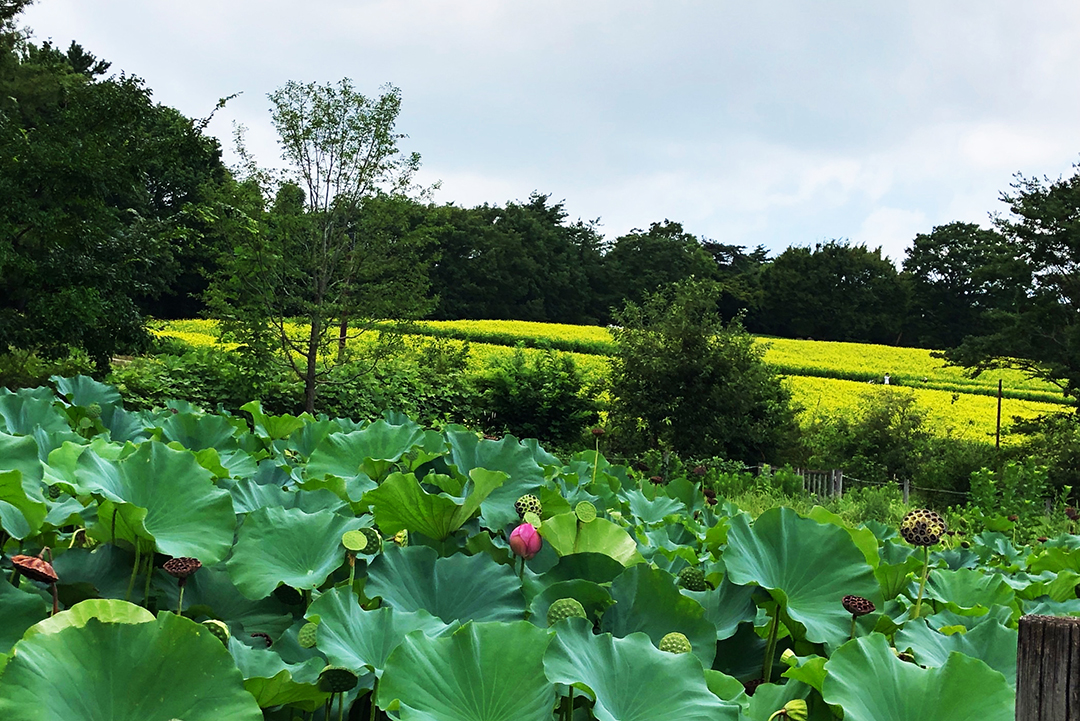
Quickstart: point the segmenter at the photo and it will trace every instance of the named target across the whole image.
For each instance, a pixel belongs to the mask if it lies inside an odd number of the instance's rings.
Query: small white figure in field
[[[890,385],[890,376],[889,372],[884,374],[883,384],[886,385]]]

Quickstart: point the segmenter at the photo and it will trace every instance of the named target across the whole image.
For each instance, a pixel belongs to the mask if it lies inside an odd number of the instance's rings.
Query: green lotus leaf
[[[22,473],[18,470],[0,471],[0,527],[9,535],[20,540],[36,534],[40,529],[48,514],[48,508],[44,500],[38,498],[40,491],[28,492],[25,486]]]
[[[728,536],[728,546],[723,555],[730,581],[739,585],[755,583],[768,590],[790,619],[802,627],[806,639],[815,643],[842,643],[850,634],[850,616],[840,603],[845,595],[859,595],[881,604],[880,591],[872,569],[848,533],[842,528],[802,518],[789,508],[775,508],[761,514],[751,528],[743,515],[733,518]]]
[[[498,532],[518,519],[513,503],[523,495],[531,493],[535,495],[544,482],[544,471],[537,459],[547,460],[549,455],[537,447],[528,445],[509,435],[498,441],[477,438],[476,433],[451,430],[446,433],[446,441],[450,447],[450,454],[444,458],[446,462],[453,465],[459,473],[467,476],[475,467],[506,473],[510,478],[487,497],[481,507],[482,525]]]
[[[1041,600],[1025,602],[1023,607],[1025,615],[1072,616],[1080,616],[1080,599],[1073,599],[1065,601],[1059,602],[1047,600]]]
[[[468,623],[448,637],[432,638],[419,631],[408,634],[388,659],[378,690],[378,705],[384,709],[398,708],[402,721],[515,721],[550,718],[555,701],[555,688],[544,676],[544,654],[550,640],[549,633],[523,621],[512,623]]]
[[[721,641],[733,636],[741,623],[753,621],[756,615],[756,608],[752,599],[755,586],[740,586],[734,584],[725,576],[716,588],[701,592],[697,592],[681,589],[682,594],[697,601],[705,610],[705,617],[716,629],[716,640]]]
[[[405,548],[388,548],[369,564],[365,596],[382,598],[384,603],[396,609],[410,612],[424,610],[447,623],[473,621],[511,621],[524,619],[525,603],[519,578],[509,566],[493,563],[487,555],[467,556],[459,554],[440,559],[435,550],[428,547],[416,546]]]
[[[318,677],[326,663],[320,658],[311,658],[298,664],[288,664],[272,649],[253,648],[238,641],[234,637],[229,639],[228,649],[244,679],[244,686],[262,709],[287,704],[305,705],[312,710],[327,699],[329,694],[317,688]]]
[[[240,407],[240,410],[246,411],[252,415],[255,432],[264,437],[273,440],[288,439],[294,432],[304,427],[306,423],[305,417],[297,417],[290,415],[273,416],[265,414],[259,401],[252,401]]]
[[[1003,674],[1011,687],[1015,688],[1018,633],[1016,629],[1010,629],[993,620],[982,623],[967,631],[946,635],[932,629],[924,619],[909,621],[895,635],[894,646],[899,649],[911,649],[918,664],[925,666],[944,666],[952,652],[958,652],[984,661],[987,665]]]
[[[344,501],[331,491],[324,488],[299,492],[292,490],[286,490],[280,486],[272,484],[261,484],[250,478],[244,478],[231,484],[222,481],[221,485],[227,486],[233,501],[236,514],[246,514],[258,509],[267,507],[298,508],[312,514],[322,510],[338,511],[346,505]]]
[[[1012,721],[1014,717],[1015,694],[1002,675],[979,660],[954,652],[941,667],[927,669],[899,660],[892,651],[885,636],[873,634],[845,644],[835,651],[825,667],[827,673],[822,692],[825,702],[843,707],[845,721]]]
[[[681,594],[672,574],[640,564],[629,568],[613,582],[610,593],[616,604],[608,609],[602,618],[601,629],[619,638],[638,632],[645,632],[657,646],[663,637],[670,632],[681,632],[689,639],[695,653],[705,668],[711,667],[716,651],[717,634],[715,626],[705,618],[705,610],[697,601]]]
[[[233,553],[226,565],[235,587],[249,599],[264,599],[281,583],[296,589],[314,589],[323,584],[328,576],[344,562],[345,551],[340,542],[343,532],[361,527],[362,521],[357,518],[349,518],[326,510],[309,514],[299,509],[267,507],[249,513],[239,531]]]
[[[659,496],[654,500],[646,499],[640,490],[633,489],[625,493],[632,515],[642,523],[648,525],[662,522],[669,515],[686,513],[686,507],[681,501],[663,496]]]
[[[864,528],[858,528],[846,523],[839,515],[831,512],[820,506],[814,506],[806,516],[812,520],[822,523],[832,524],[845,530],[851,537],[856,546],[862,551],[867,562],[872,567],[876,569],[880,561],[878,541],[871,530]]]
[[[77,375],[73,377],[64,377],[55,375],[50,377],[58,393],[64,397],[72,404],[85,407],[95,403],[101,406],[103,413],[106,406],[117,407],[122,407],[122,397],[118,390],[113,386],[101,383],[86,375]]]
[[[567,598],[572,598],[580,602],[591,618],[600,618],[608,607],[614,602],[608,589],[595,582],[583,580],[572,580],[554,583],[533,598],[529,607],[530,620],[535,624],[541,627],[547,627],[547,612],[551,604],[560,599]]]
[[[977,570],[963,568],[955,570],[934,569],[930,572],[925,589],[925,597],[939,602],[949,609],[962,613],[971,612],[980,615],[993,605],[1012,606],[1016,594],[1000,574],[985,574]],[[917,592],[917,582],[913,581],[908,590],[910,597],[915,599]]]
[[[592,713],[598,721],[694,721],[739,720],[739,706],[721,700],[709,690],[700,661],[695,654],[672,654],[660,651],[645,634],[634,634],[620,639],[608,634],[593,635],[591,625],[584,619],[572,618],[560,623],[559,630],[544,656],[544,671],[551,682],[577,686],[596,698]]]
[[[32,635],[17,643],[12,656],[0,678],[0,717],[8,721],[39,721],[43,719],[63,719],[67,721],[145,721],[149,719],[182,719],[186,721],[260,721],[264,717],[253,697],[244,689],[242,677],[224,646],[205,629],[190,620],[166,613],[155,621],[142,623],[105,623],[90,617],[83,626],[71,626],[58,631]]]
[[[625,530],[608,520],[600,518],[586,524],[580,523],[573,512],[558,515],[546,520],[539,531],[544,540],[548,542],[560,556],[584,553],[596,553],[609,556],[625,566],[630,566],[644,561],[633,538],[629,536]]]
[[[308,459],[323,440],[332,433],[336,433],[342,430],[339,424],[331,420],[322,420],[320,421],[309,421],[301,428],[290,433],[286,443],[286,448],[297,453],[304,459]]]
[[[308,478],[318,478],[328,475],[359,479],[365,491],[375,486],[372,480],[383,475],[391,463],[398,461],[405,453],[423,440],[425,432],[416,424],[392,425],[381,419],[361,430],[345,433],[334,433],[325,437],[311,454],[306,470]]]
[[[478,468],[469,472],[470,480],[464,489],[464,501],[445,494],[433,494],[426,492],[412,474],[393,473],[382,482],[379,487],[366,493],[363,500],[371,505],[376,522],[380,529],[387,534],[394,534],[403,529],[422,534],[435,540],[444,540],[465,523],[477,512],[485,499],[508,479],[507,474]]]
[[[579,553],[561,556],[556,564],[544,572],[543,577],[544,582],[549,584],[561,581],[586,580],[601,584],[611,582],[626,569],[619,561],[608,555],[600,553]]]
[[[91,598],[124,598],[134,562],[134,554],[130,551],[111,544],[102,544],[93,549],[79,548],[70,549],[57,556],[52,564],[59,577],[58,588],[61,601],[66,605],[70,606],[79,601]],[[143,586],[136,584],[131,598],[136,601],[142,600]]]
[[[156,544],[156,550],[167,555],[195,557],[208,564],[224,559],[232,545],[235,519],[230,493],[213,485],[211,474],[200,466],[190,452],[172,450],[164,444],[152,441],[141,444],[135,452],[117,461],[108,460],[89,449],[78,457],[75,473],[81,492],[92,493],[102,498],[94,531],[99,539],[121,538],[133,544],[140,538]]]
[[[1059,547],[1053,547],[1044,549],[1029,565],[1030,572],[1037,573],[1045,571],[1058,572],[1065,570],[1080,572],[1080,549],[1070,549]]]
[[[29,435],[34,433],[35,429],[40,428],[49,434],[57,432],[69,432],[70,428],[65,416],[53,406],[56,396],[51,389],[46,387],[31,389],[22,389],[14,393],[5,388],[0,387],[0,432],[16,435]]]
[[[4,619],[0,626],[0,654],[6,654],[23,635],[26,630],[49,616],[49,605],[37,594],[17,589],[5,578],[0,577],[0,619]]]
[[[27,486],[27,492],[40,491],[40,484],[43,478],[44,468],[39,456],[39,446],[33,435],[17,436],[0,433],[0,471],[16,470],[20,472]]]
[[[140,606],[124,601],[113,599],[89,599],[76,604],[70,608],[40,622],[27,630],[23,638],[27,638],[40,633],[56,633],[66,628],[86,626],[92,619],[101,623],[115,623],[136,624],[154,622],[155,616]]]
[[[230,418],[218,415],[183,413],[179,414],[171,414],[157,425],[164,442],[178,442],[185,448],[195,452],[207,449],[230,450],[238,447],[237,439],[238,429]]]
[[[242,594],[234,584],[223,562],[210,567],[204,567],[187,579],[183,600],[185,614],[196,620],[211,619],[219,620],[227,624],[234,635],[249,635],[254,632],[268,633],[275,640],[293,624],[293,618],[288,607],[272,595],[262,599],[253,601]],[[159,607],[173,609],[177,607],[179,589],[175,579],[161,572],[155,576],[155,591],[159,598]]]
[[[442,635],[452,627],[424,610],[409,612],[384,606],[369,612],[361,608],[355,595],[347,588],[335,588],[319,597],[307,610],[307,616],[319,616],[317,648],[328,658],[331,664],[346,667],[361,675],[370,668],[381,678],[388,658],[408,634],[418,630],[431,637]]]

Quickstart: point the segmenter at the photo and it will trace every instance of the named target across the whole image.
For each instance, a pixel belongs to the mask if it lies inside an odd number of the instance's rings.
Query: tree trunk
[[[341,364],[344,360],[348,331],[348,315],[347,311],[343,311],[340,321],[338,339],[337,362]]]
[[[314,314],[311,319],[309,339],[307,346],[307,355],[304,381],[305,387],[305,410],[310,413],[314,413],[314,407],[316,394],[317,358],[319,347],[319,339],[321,331],[321,318]]]

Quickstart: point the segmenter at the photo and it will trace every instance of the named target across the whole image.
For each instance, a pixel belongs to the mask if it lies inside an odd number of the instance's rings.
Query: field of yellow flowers
[[[806,423],[821,415],[852,414],[874,393],[899,392],[914,394],[920,407],[928,412],[934,431],[940,435],[993,443],[995,429],[997,380],[1003,380],[1004,394],[1002,417],[1006,430],[1013,417],[1028,418],[1063,409],[1061,395],[1047,384],[1029,379],[1014,371],[999,371],[970,379],[962,369],[947,366],[927,350],[863,344],[769,338],[757,339],[765,348],[765,361],[785,376]],[[612,338],[608,328],[518,321],[422,321],[411,325],[406,342],[425,336],[448,338],[453,343],[469,341],[470,362],[478,369],[493,358],[509,356],[515,345],[524,345],[526,354],[547,347],[570,353],[591,383],[605,378],[608,372]],[[220,344],[216,320],[184,320],[160,324],[153,332],[198,346]],[[881,384],[886,373],[892,378],[890,387]],[[372,342],[367,337],[353,343]],[[305,330],[297,325],[298,335]]]

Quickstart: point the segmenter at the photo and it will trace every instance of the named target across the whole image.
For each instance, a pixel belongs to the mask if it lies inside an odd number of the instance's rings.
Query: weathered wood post
[[[908,505],[909,500],[910,482],[906,476],[903,480],[903,490],[902,488],[903,503],[905,506]]]
[[[843,471],[840,469],[834,469],[832,472],[832,484],[831,494],[837,497],[841,497],[843,492]]]
[[[1016,721],[1080,721],[1080,618],[1029,615],[1020,618],[1018,640]]]

